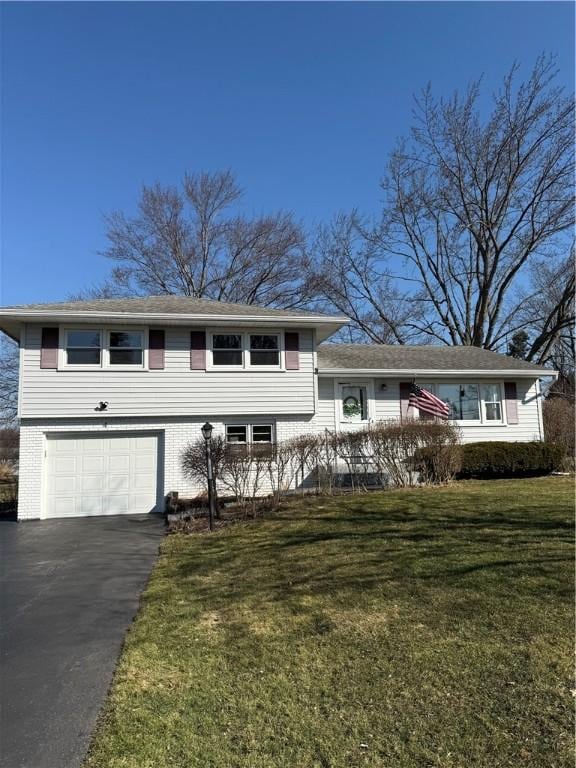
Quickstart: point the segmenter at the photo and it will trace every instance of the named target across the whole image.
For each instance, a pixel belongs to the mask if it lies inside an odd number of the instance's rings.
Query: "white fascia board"
[[[535,378],[552,377],[557,379],[559,372],[554,370],[546,371],[538,371],[505,369],[487,370],[438,369],[415,369],[411,370],[401,369],[321,369],[317,370],[319,376],[354,376],[401,377],[412,378],[418,376],[440,377],[445,376],[472,376],[476,377],[493,376],[508,378],[526,377]]]
[[[157,322],[184,324],[207,322],[211,323],[218,322],[226,323],[231,322],[262,322],[299,324],[338,324],[343,325],[350,322],[349,318],[342,316],[316,315],[276,315],[272,316],[264,314],[235,314],[220,315],[196,313],[191,314],[157,313],[135,313],[85,311],[81,312],[61,310],[56,312],[22,311],[17,312],[0,308],[0,318],[16,321],[26,320],[56,323],[60,320],[72,321],[91,320],[142,322],[149,320]]]
[[[0,317],[16,321],[29,320],[35,320],[56,322],[61,319],[72,320],[133,320],[140,323],[148,319],[156,321],[185,323],[210,322],[264,322],[301,324],[306,323],[312,324],[323,323],[339,323],[343,325],[350,322],[349,318],[342,315],[231,315],[219,315],[195,313],[191,314],[180,314],[161,312],[77,312],[70,310],[59,310],[55,312],[43,312],[36,310],[24,310],[17,312],[13,310],[0,308]]]
[[[80,312],[72,311],[45,312],[24,310],[17,312],[0,308],[0,326],[14,333],[19,323],[34,322],[55,324],[64,323],[88,323],[92,322],[137,325],[148,324],[146,325],[189,326],[205,325],[216,326],[248,326],[253,325],[278,327],[315,328],[319,331],[318,342],[326,339],[344,325],[350,322],[349,318],[341,316],[316,315],[282,315],[274,316],[255,314],[222,315],[204,314],[138,313],[101,312],[91,311]]]

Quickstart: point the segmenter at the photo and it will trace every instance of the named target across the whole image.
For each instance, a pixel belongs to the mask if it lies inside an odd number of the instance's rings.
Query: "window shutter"
[[[58,369],[58,363],[59,329],[56,327],[42,327],[41,342],[40,368],[47,369]]]
[[[299,370],[300,366],[299,361],[299,332],[285,332],[285,366],[287,370]]]
[[[191,331],[191,338],[190,368],[193,370],[206,370],[206,333],[203,331]]]
[[[400,382],[399,386],[400,396],[400,410],[401,420],[403,421],[407,419],[408,415],[410,392],[412,386],[412,382]]]
[[[519,424],[518,410],[517,387],[516,382],[504,382],[505,402],[507,421],[508,424]]]
[[[148,365],[149,369],[164,369],[165,365],[165,331],[162,329],[149,329],[149,342]]]

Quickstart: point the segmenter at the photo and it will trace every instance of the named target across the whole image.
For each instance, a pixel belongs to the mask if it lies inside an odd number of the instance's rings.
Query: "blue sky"
[[[487,91],[495,89],[515,58],[526,75],[539,52],[556,53],[562,85],[574,89],[574,4],[550,2],[471,2],[431,3],[355,3],[4,3],[2,7],[2,140],[0,301],[4,304],[57,300],[102,280],[110,266],[98,253],[106,245],[102,213],[116,209],[133,212],[142,183],[177,183],[185,171],[233,168],[246,192],[242,208],[248,213],[281,208],[292,210],[310,226],[353,206],[374,213],[381,195],[378,186],[389,150],[411,124],[412,95],[431,80],[435,93],[448,94],[483,73]]]

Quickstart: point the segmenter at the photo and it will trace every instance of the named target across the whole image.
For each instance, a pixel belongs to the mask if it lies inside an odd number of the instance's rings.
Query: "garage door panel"
[[[133,439],[128,437],[124,437],[120,438],[113,438],[108,441],[109,445],[109,450],[108,448],[110,454],[123,453],[129,454],[133,449]]]
[[[72,441],[79,443],[81,450],[85,453],[100,453],[104,452],[107,440],[90,437],[92,438],[78,441]]]
[[[101,495],[95,496],[84,494],[78,501],[77,507],[80,514],[84,516],[101,515],[103,514],[103,501]]]
[[[48,493],[54,493],[67,494],[69,495],[77,490],[77,479],[75,475],[69,475],[67,476],[53,476],[47,479],[47,489]]]
[[[114,455],[114,459],[109,461],[109,471],[110,475],[123,474],[130,471],[130,454],[121,454],[119,455]],[[155,463],[155,457],[154,458],[154,465]]]
[[[108,478],[107,489],[113,492],[124,492],[130,490],[130,477],[127,475],[118,475],[116,476],[112,476]]]
[[[130,512],[130,499],[129,495],[111,495],[106,497],[104,503],[106,507],[106,514],[126,514]]]
[[[83,436],[47,436],[47,445],[45,465],[45,498],[43,508],[43,517],[56,517],[145,513],[157,510],[161,488],[159,484],[158,460],[160,435],[122,434],[103,437]]]
[[[150,497],[146,494],[132,494],[131,497],[131,502],[130,502],[132,506],[141,508],[146,505],[146,500]]]
[[[75,475],[76,473],[76,456],[56,456],[54,460],[54,468],[56,476],[61,476],[66,474]]]
[[[135,471],[139,472],[148,471],[152,471],[156,463],[156,457],[153,455],[143,454],[145,455],[140,455],[136,454],[134,457],[134,467]]]
[[[79,458],[80,469],[79,469],[80,473],[85,474],[97,473],[101,474],[105,472],[106,468],[106,456],[88,455],[84,455]]]
[[[53,506],[53,516],[56,517],[73,516],[75,513],[75,501],[73,496],[66,497],[64,496],[59,496],[54,499]]]
[[[85,492],[102,491],[105,487],[105,478],[100,475],[84,475],[79,478],[79,490]]]
[[[67,441],[54,441],[54,443],[51,447],[52,453],[70,453],[75,455],[78,451],[76,440],[71,439]]]
[[[152,477],[150,473],[146,474],[136,474],[133,479],[134,479],[132,486],[142,491],[146,490],[147,491],[151,490],[155,485],[155,478]]]

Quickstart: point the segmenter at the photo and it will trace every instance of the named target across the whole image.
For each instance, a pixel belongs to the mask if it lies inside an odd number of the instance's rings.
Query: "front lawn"
[[[127,639],[110,696],[86,764],[90,768],[438,768],[556,768],[573,765],[573,479],[558,478],[460,483],[454,486],[297,501],[270,519],[231,527],[215,534],[169,537],[143,598],[141,610]]]

